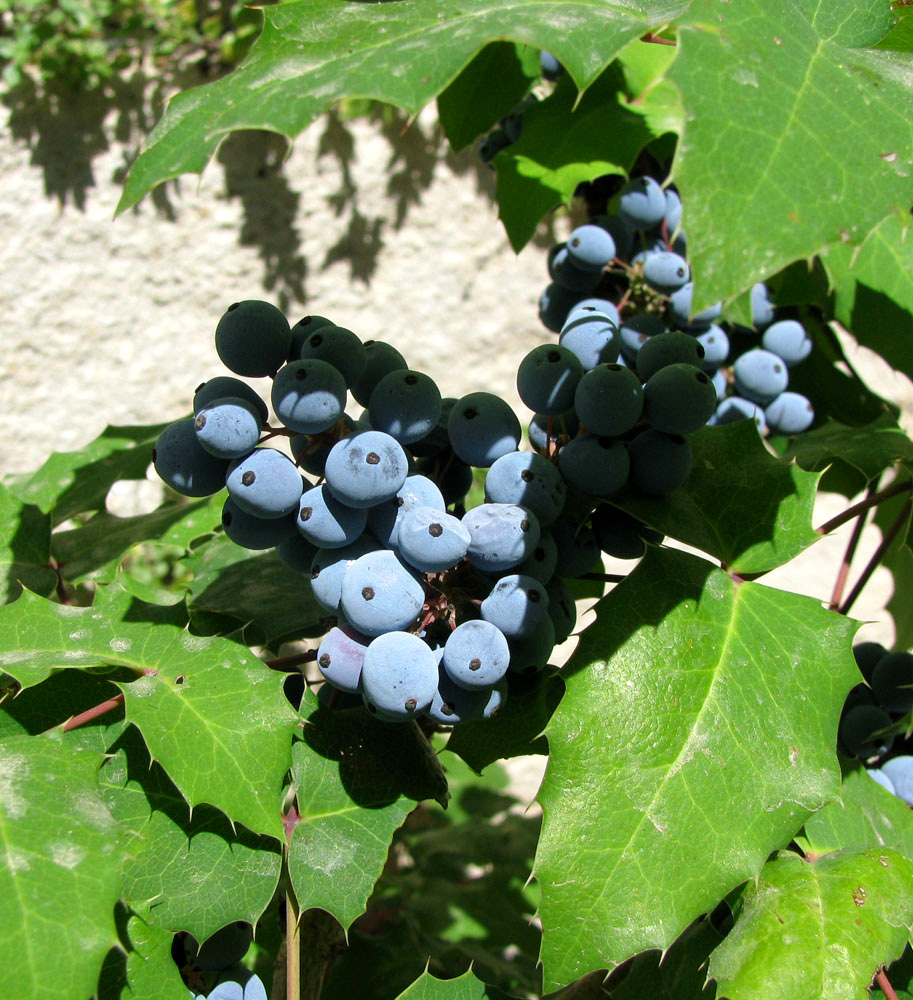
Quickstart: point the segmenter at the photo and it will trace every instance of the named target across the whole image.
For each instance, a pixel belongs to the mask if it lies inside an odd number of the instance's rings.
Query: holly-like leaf
[[[187,1000],[188,992],[171,953],[174,938],[172,934],[146,922],[138,916],[132,916],[127,923],[130,946],[126,962],[127,984],[122,994],[122,1000],[130,1000],[141,997],[145,1000]]]
[[[322,635],[327,629],[328,613],[316,601],[308,578],[284,565],[274,552],[255,554],[237,545],[225,536],[219,536],[200,548],[185,564],[195,575],[190,590],[189,607],[192,620],[199,620],[201,613],[225,616],[234,620],[235,627],[253,622],[258,628],[262,643],[276,646],[282,642],[306,636]]]
[[[536,53],[528,48],[505,42],[496,42],[485,47],[438,97],[438,111],[442,127],[452,148],[457,152],[469,145],[484,131],[509,113],[527,92],[531,84],[539,75],[539,61]]]
[[[281,865],[280,844],[273,838],[252,835],[242,828],[233,830],[225,816],[209,806],[199,806],[191,812],[185,800],[160,766],[152,761],[136,729],[132,726],[111,752],[100,773],[100,786],[111,811],[126,829],[135,832],[123,873],[123,899],[154,926],[174,933],[185,929],[202,942],[227,923],[240,919],[255,924],[269,904],[278,883]]]
[[[687,925],[745,879],[756,875],[771,851],[786,843],[810,813],[838,794],[839,775],[834,748],[841,707],[858,674],[850,649],[855,624],[823,610],[818,601],[751,583],[734,584],[726,574],[702,560],[676,550],[652,549],[630,575],[596,606],[596,622],[582,633],[580,643],[564,673],[568,689],[546,730],[551,757],[539,795],[545,818],[534,870],[542,888],[543,960],[546,987],[572,981],[589,969],[613,967],[641,950],[668,947]]]
[[[913,234],[910,230],[910,217],[892,214],[871,231],[860,246],[837,244],[827,249],[824,261],[834,287],[834,314],[854,335],[858,341],[876,351],[896,369],[913,378]]]
[[[496,158],[499,214],[514,248],[519,251],[532,237],[540,220],[557,205],[570,201],[578,185],[606,174],[626,174],[640,152],[655,136],[641,108],[628,107],[624,100],[625,81],[619,69],[609,68],[578,102],[578,91],[570,79],[563,76],[551,97],[524,112],[522,137]],[[611,143],[605,142],[605,135],[612,135]]]
[[[138,726],[154,759],[160,761],[190,804],[210,803],[252,831],[282,837],[278,797],[290,757],[290,741],[298,719],[282,693],[281,678],[247,650],[228,640],[195,636],[174,625],[144,621],[141,607],[122,592],[99,588],[93,607],[84,608],[55,604],[26,591],[17,602],[0,609],[0,664],[25,687],[41,682],[52,670],[68,667],[124,666],[138,675],[134,681],[117,681],[125,697],[126,718]]]
[[[825,5],[779,0],[695,0],[678,23],[679,53],[668,73],[681,94],[687,122],[676,153],[674,176],[685,205],[683,219],[695,283],[695,311],[719,299],[725,300],[796,259],[807,258],[833,244],[861,244],[888,214],[910,207],[913,123],[906,111],[912,66],[909,56],[867,48],[891,27],[890,5],[881,5],[879,19],[870,4],[863,24],[855,0],[835,0]]]
[[[664,953],[652,951],[637,956],[618,987],[611,989],[612,1000],[643,1000],[647,996],[653,1000],[712,1000],[715,994],[712,985],[707,983],[706,966],[710,955],[723,938],[706,917],[694,922]]]
[[[448,87],[483,48],[491,42],[509,41],[552,51],[579,87],[585,89],[628,43],[680,13],[688,4],[671,0],[620,0],[608,6],[600,0],[565,0],[558,6],[545,6],[533,0],[438,0],[433,4],[412,0],[381,4],[355,4],[339,0],[288,0],[264,9],[264,29],[243,64],[223,79],[174,97],[128,175],[118,211],[131,207],[155,185],[186,172],[201,172],[222,139],[234,129],[266,129],[293,138],[332,104],[344,97],[367,97],[393,104],[413,115]]]
[[[777,1000],[785,996],[812,996],[826,1000],[867,1000],[867,989],[877,969],[901,954],[913,924],[913,863],[888,848],[876,851],[848,850],[827,854],[812,864],[794,854],[784,854],[764,866],[757,883],[747,886],[734,928],[712,955],[708,974],[717,981],[718,994],[734,1000]]]
[[[332,711],[317,708],[316,697],[307,693],[301,709],[310,713],[300,741],[292,749],[292,774],[297,793],[298,816],[289,847],[289,873],[301,908],[320,907],[333,915],[346,929],[362,911],[386,860],[392,836],[420,798],[433,797],[446,802],[446,777],[427,741],[414,725],[393,725],[376,720],[362,709]]]
[[[0,919],[4,929],[0,944],[5,994],[11,997],[73,998],[93,995],[106,953],[118,943],[113,912],[120,893],[120,831],[97,789],[96,774],[103,755],[80,749],[57,732],[39,736],[12,736],[0,741]]]
[[[49,568],[51,527],[49,517],[35,506],[23,503],[5,487],[0,484],[0,604],[13,600],[21,593],[22,586],[47,596],[53,594],[57,585],[57,574]]]
[[[729,569],[742,575],[761,573],[786,563],[820,538],[812,528],[812,515],[818,474],[807,472],[790,463],[772,456],[763,444],[752,421],[740,421],[726,426],[704,428],[689,436],[693,452],[693,468],[685,484],[665,498],[650,498],[628,491],[613,496],[611,502],[658,530],[720,559]]]
[[[219,514],[213,512],[217,502],[219,509],[225,498],[216,501],[206,498],[190,503],[166,503],[151,513],[128,517],[118,517],[104,511],[97,514],[86,523],[74,529],[56,533],[52,539],[52,551],[67,582],[78,583],[90,577],[100,580],[110,581],[115,576],[118,563],[131,546],[139,542],[171,536],[175,543],[181,540],[187,543],[200,535],[212,530],[213,525],[218,523]]]
[[[862,765],[845,761],[840,799],[826,806],[805,823],[805,843],[815,855],[848,848],[877,849],[888,847],[895,849],[913,864],[913,813],[908,806],[871,778]]]
[[[822,470],[835,460],[843,460],[860,472],[866,481],[870,481],[898,460],[913,461],[913,443],[890,414],[883,414],[877,421],[860,427],[850,427],[834,421],[796,437],[788,450],[784,454],[784,458],[794,458],[803,469]]]
[[[426,971],[404,991],[399,994],[397,1000],[484,1000],[488,995],[486,985],[478,980],[471,971],[454,979],[444,980],[436,978]]]
[[[522,676],[509,676],[510,686],[507,702],[498,714],[490,719],[464,723],[454,728],[447,744],[447,749],[459,756],[478,774],[495,761],[505,758],[549,752],[542,734],[565,688],[559,677],[539,674],[529,678]]]
[[[152,461],[152,448],[158,436],[167,424],[147,426],[107,427],[96,440],[78,451],[53,453],[35,473],[19,478],[10,484],[11,491],[24,502],[37,505],[44,512],[50,512],[55,526],[79,513],[103,509],[108,490],[118,480],[145,480],[147,470]]]

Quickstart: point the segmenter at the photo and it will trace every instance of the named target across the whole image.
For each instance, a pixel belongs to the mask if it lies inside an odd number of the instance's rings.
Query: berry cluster
[[[796,434],[809,429],[814,419],[814,408],[805,396],[788,390],[789,370],[807,358],[813,344],[801,323],[791,318],[777,320],[766,286],[758,282],[751,292],[752,327],[723,323],[719,302],[695,314],[692,310],[693,283],[686,257],[686,239],[681,227],[682,202],[672,187],[665,190],[650,176],[633,178],[618,194],[616,212],[599,215],[573,231],[566,242],[553,248],[548,259],[551,282],[540,299],[540,318],[579,359],[587,372],[603,365],[625,366],[639,379],[648,395],[658,396],[661,384],[664,410],[658,426],[646,410],[645,421],[663,432],[685,433],[705,424],[722,424],[753,417],[762,433]],[[665,407],[675,407],[675,417],[666,417]],[[694,383],[703,381],[706,388],[698,389]],[[617,341],[610,334],[617,328]]]
[[[409,369],[397,350],[384,342],[362,343],[353,332],[313,315],[292,326],[271,304],[250,299],[230,306],[217,325],[216,346],[220,359],[236,375],[271,378],[270,402],[277,424],[269,424],[270,409],[253,388],[234,376],[218,376],[197,387],[192,416],[172,423],[159,436],[152,455],[156,471],[169,486],[187,496],[207,496],[228,488],[221,521],[228,538],[249,549],[275,548],[283,563],[307,576],[315,600],[337,620],[316,651],[317,665],[333,689],[359,696],[377,717],[394,722],[422,715],[450,725],[495,714],[507,696],[507,674],[535,672],[547,666],[554,647],[568,637],[577,619],[573,596],[561,577],[583,576],[600,561],[600,549],[628,559],[642,554],[651,533],[634,519],[595,499],[615,491],[627,477],[627,448],[585,432],[570,440],[562,402],[554,419],[554,399],[563,400],[565,373],[550,360],[557,347],[533,352],[522,363],[517,383],[537,413],[529,429],[536,452],[519,451],[523,431],[508,403],[487,391],[445,400],[430,377]],[[622,474],[595,483],[578,469],[601,464],[585,457],[591,440],[599,452],[611,453]],[[484,502],[467,511],[464,500],[474,481],[473,467],[485,469]],[[588,389],[583,378],[571,391],[601,408],[599,385]],[[366,409],[357,421],[344,412],[350,395]],[[287,438],[291,456],[267,442]]]

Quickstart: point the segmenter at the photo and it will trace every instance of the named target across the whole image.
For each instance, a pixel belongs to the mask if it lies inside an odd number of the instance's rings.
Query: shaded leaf
[[[0,603],[5,603],[16,598],[21,592],[23,586],[45,596],[53,595],[57,585],[57,574],[48,567],[50,560],[50,518],[35,506],[23,503],[5,487],[0,484]]]
[[[462,71],[459,75],[437,98],[438,112],[443,130],[453,150],[459,152],[511,111],[527,92],[532,81],[539,76],[538,54],[533,50],[506,42],[496,42],[483,48]]]
[[[118,943],[112,911],[120,893],[120,832],[97,790],[96,774],[103,757],[68,743],[60,732],[37,736],[12,736],[0,741],[0,848],[5,862],[0,868],[0,920],[5,929],[0,941],[5,993],[11,997],[38,997],[65,1000],[93,994],[105,956]]]
[[[283,777],[289,765],[290,743],[298,718],[282,694],[282,679],[246,649],[224,639],[194,636],[175,625],[160,623],[144,619],[144,609],[122,592],[99,589],[92,608],[59,605],[26,592],[17,602],[0,609],[0,664],[25,687],[41,682],[54,668],[118,665],[133,670],[137,679],[117,682],[125,696],[126,717],[140,729],[154,759],[160,761],[192,806],[206,801],[255,832],[282,836],[278,799]]]
[[[721,571],[700,559],[676,550],[651,549],[632,574],[597,605],[597,621],[586,630],[565,672],[567,691],[545,732],[552,752],[539,797],[545,817],[534,871],[542,887],[543,960],[547,987],[571,981],[589,969],[613,967],[641,950],[668,947],[693,919],[712,908],[732,888],[758,872],[771,851],[787,842],[808,815],[838,793],[839,776],[834,749],[842,702],[859,675],[850,650],[855,624],[823,610],[817,601],[747,582],[737,586]]]
[[[55,526],[78,513],[103,509],[109,488],[119,480],[145,480],[147,470],[152,461],[152,448],[159,434],[168,424],[146,426],[107,427],[98,438],[83,448],[72,452],[58,452],[51,455],[34,474],[17,478],[9,487],[23,502],[37,505],[43,512],[50,512]]]
[[[751,420],[718,427],[707,427],[689,436],[693,452],[693,468],[685,484],[665,498],[651,498],[625,491],[610,498],[612,504],[624,509],[657,530],[718,558],[740,576],[764,572],[786,563],[819,539],[811,524],[818,475],[770,455]]]
[[[282,642],[305,636],[322,635],[332,623],[325,609],[316,603],[308,577],[290,569],[281,562],[274,551],[255,555],[237,545],[223,535],[204,545],[183,564],[194,573],[188,602],[192,620],[200,620],[202,615],[213,614],[234,620],[225,623],[224,632],[251,622],[261,631],[262,643],[277,646]]]
[[[693,922],[665,953],[651,951],[635,957],[627,974],[617,988],[612,989],[612,1000],[644,1000],[647,996],[653,1000],[711,1000],[715,995],[714,985],[707,983],[707,960],[723,938],[706,917]]]
[[[901,954],[913,923],[913,864],[890,849],[865,851],[847,850],[828,854],[812,864],[793,854],[783,854],[765,866],[756,884],[747,886],[734,928],[710,959],[710,975],[717,981],[719,993],[733,1000],[774,1000],[790,995],[819,997],[823,1000],[867,1000],[867,989],[878,967]]]
[[[542,734],[563,693],[564,686],[559,677],[542,673],[531,677],[509,675],[509,694],[506,704],[494,718],[465,723],[454,727],[447,744],[447,749],[460,757],[478,774],[497,760],[530,754],[545,754],[549,750]]]

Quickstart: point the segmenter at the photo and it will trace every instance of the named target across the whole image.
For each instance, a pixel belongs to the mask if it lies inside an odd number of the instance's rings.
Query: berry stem
[[[582,575],[578,578],[603,582],[616,583],[622,582],[626,578],[625,575],[589,572]]]
[[[671,39],[667,39],[652,32],[649,32],[642,36],[641,37],[641,41],[649,43],[673,46],[676,46],[676,41]]]
[[[863,500],[852,506],[814,530],[818,533],[823,535],[829,533],[868,509],[879,504],[888,499],[905,492],[909,492],[913,486],[913,480],[907,479],[889,486],[879,491],[870,494]]]
[[[850,593],[839,609],[839,614],[846,615],[881,561],[897,535],[908,519],[913,508],[913,501],[908,498],[872,556]]]

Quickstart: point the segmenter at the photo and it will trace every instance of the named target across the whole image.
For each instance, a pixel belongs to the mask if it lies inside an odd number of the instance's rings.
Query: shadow
[[[351,799],[361,808],[382,808],[403,796],[417,802],[432,798],[445,808],[449,795],[447,778],[431,746],[414,722],[391,724],[376,719],[363,706],[355,708],[329,710],[321,707],[310,713],[300,736],[314,753],[338,764],[340,780]]]
[[[308,269],[305,258],[300,252],[301,238],[294,223],[301,196],[291,189],[282,171],[289,145],[283,136],[264,131],[232,132],[219,147],[216,160],[224,167],[226,191],[229,199],[239,199],[245,216],[239,237],[241,245],[257,248],[264,265],[263,286],[276,295],[280,309],[286,313],[293,302],[304,302],[306,297],[305,284]]]

